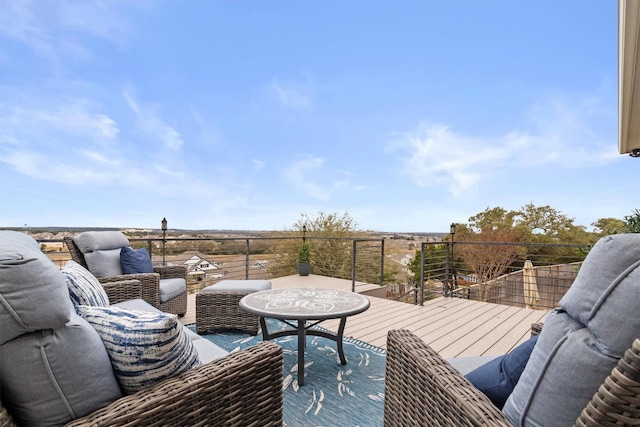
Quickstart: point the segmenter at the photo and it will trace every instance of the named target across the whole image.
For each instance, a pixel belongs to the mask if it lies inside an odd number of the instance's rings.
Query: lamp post
[[[167,222],[166,217],[162,219],[161,224],[161,228],[163,232],[163,266],[167,265],[166,264],[165,256],[166,252],[166,240]]]
[[[451,243],[451,264],[452,276],[453,280],[452,283],[451,290],[455,290],[457,287],[457,280],[455,267],[454,252],[454,239],[456,232],[456,223],[451,223],[450,227]]]
[[[306,235],[307,229],[306,225],[303,225],[302,229],[303,235],[303,243],[306,242]]]

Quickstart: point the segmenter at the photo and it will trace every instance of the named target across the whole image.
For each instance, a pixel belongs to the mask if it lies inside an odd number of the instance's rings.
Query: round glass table
[[[298,335],[298,382],[300,386],[304,385],[304,354],[307,335],[324,337],[336,342],[341,365],[345,365],[347,361],[344,355],[342,341],[347,317],[363,312],[369,308],[370,304],[368,298],[354,292],[331,289],[317,288],[293,288],[289,289],[274,289],[256,292],[247,295],[241,299],[239,304],[241,309],[259,316],[264,341],[284,336]],[[272,333],[268,331],[265,318],[278,319],[292,328]],[[314,328],[318,324],[327,319],[340,319],[339,327],[337,333]]]

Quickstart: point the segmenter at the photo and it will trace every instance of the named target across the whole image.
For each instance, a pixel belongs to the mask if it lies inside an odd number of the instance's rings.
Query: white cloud
[[[280,105],[284,108],[297,110],[302,109],[307,109],[311,108],[313,104],[313,100],[310,94],[303,90],[282,84],[276,80],[275,80],[270,83],[269,88],[275,95]]]
[[[5,0],[0,3],[0,36],[13,40],[26,46],[39,56],[50,62],[56,69],[60,68],[66,58],[88,60],[94,56],[78,36],[87,34],[121,46],[125,44],[126,40],[132,29],[122,11],[124,3],[139,7],[140,3],[117,1],[92,1],[88,2],[63,0],[49,1]]]
[[[454,132],[446,125],[438,123],[420,123],[416,130],[402,134],[387,147],[393,152],[401,152],[402,169],[417,185],[425,187],[446,186],[455,197],[472,189],[489,176],[501,173],[505,169],[531,169],[554,163],[567,167],[580,168],[613,161],[620,158],[616,152],[614,143],[601,135],[603,131],[592,124],[592,120],[610,112],[594,100],[563,100],[555,98],[540,101],[530,110],[529,119],[534,125],[529,132],[513,130],[502,136],[488,138]]]
[[[163,141],[166,147],[172,150],[179,150],[184,143],[180,133],[166,123],[160,118],[158,110],[161,108],[157,105],[151,104],[145,104],[141,106],[127,90],[123,95],[132,111],[136,114],[137,124],[141,132],[153,138]]]
[[[421,123],[416,131],[404,135],[390,148],[407,152],[404,158],[404,171],[420,186],[426,187],[437,186],[448,186],[453,194],[457,195],[470,188],[480,180],[479,165],[500,162],[509,156],[504,147],[496,146],[487,141],[454,133],[446,125]]]
[[[317,183],[315,179],[326,163],[326,159],[319,157],[314,157],[310,156],[302,160],[290,164],[285,172],[285,178],[288,183],[304,192],[310,197],[326,201],[330,199],[330,192],[327,186],[323,186]],[[309,175],[313,176],[314,178],[309,178]]]
[[[100,111],[98,106],[82,99],[76,99],[68,101],[49,100],[48,105],[40,106],[8,104],[0,104],[0,125],[3,129],[3,133],[14,140],[22,140],[15,135],[33,135],[38,132],[41,136],[47,135],[51,137],[56,134],[79,134],[91,140],[110,140],[115,139],[119,131],[117,124],[112,118]],[[53,103],[62,103],[54,106]]]
[[[250,160],[253,164],[253,168],[252,173],[254,174],[258,174],[263,170],[266,165],[267,164],[263,161],[255,159]]]

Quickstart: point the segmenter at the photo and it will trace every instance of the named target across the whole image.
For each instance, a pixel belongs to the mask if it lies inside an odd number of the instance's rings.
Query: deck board
[[[409,329],[430,345],[444,357],[495,355],[504,354],[530,337],[531,323],[543,321],[548,311],[533,310],[455,298],[437,298],[425,301],[423,306],[410,304],[369,296],[371,306],[367,311],[348,318],[344,335],[361,340],[379,347],[386,348],[387,332],[392,329]],[[312,287],[321,287],[348,290],[352,290],[352,281],[313,275],[303,277],[295,275],[271,280],[273,288]],[[188,313],[181,319],[184,324],[195,323],[195,294],[189,294]],[[356,283],[356,292],[365,293],[380,287],[376,285]],[[338,327],[338,320],[329,320],[322,323],[323,327],[335,331]]]

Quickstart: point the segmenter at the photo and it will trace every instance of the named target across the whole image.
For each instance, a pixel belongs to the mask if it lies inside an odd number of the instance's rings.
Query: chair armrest
[[[120,399],[108,406],[65,425],[69,427],[90,426],[128,426],[163,425],[170,426],[191,425],[214,426],[282,426],[283,396],[282,386],[283,366],[282,348],[270,342],[263,342],[255,346],[231,354],[195,369]]]
[[[531,326],[531,337],[536,336],[540,334],[543,327],[543,323],[541,322],[536,322],[538,323],[533,323]]]
[[[136,280],[140,282],[142,287],[142,298],[150,304],[157,308],[160,306],[160,289],[159,285],[160,275],[157,273],[143,273],[141,274],[130,274],[113,276],[103,277],[99,277],[98,280],[103,285],[110,282],[119,282],[127,280]]]
[[[160,279],[175,278],[183,278],[186,282],[187,276],[187,268],[184,266],[155,266],[153,271],[160,274]]]
[[[640,338],[636,338],[629,349],[627,349],[623,357],[619,360],[617,365],[599,388],[585,408],[576,422],[575,426],[627,425],[639,425],[640,413],[638,409],[638,403],[640,399]]]
[[[491,402],[486,396],[477,389],[435,351],[410,331],[404,330],[390,330],[387,339],[387,352],[384,415],[384,427],[415,425],[452,426],[473,426],[477,425],[496,426],[511,426],[510,421]]]
[[[115,304],[124,301],[135,299],[143,298],[142,285],[140,281],[135,279],[133,280],[127,280],[101,283],[108,296],[110,304]]]

